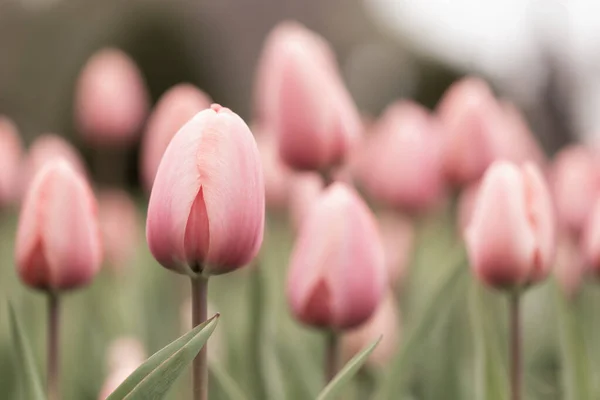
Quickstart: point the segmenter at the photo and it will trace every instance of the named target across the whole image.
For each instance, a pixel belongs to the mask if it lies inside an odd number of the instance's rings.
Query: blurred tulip
[[[144,346],[138,338],[125,336],[116,339],[111,342],[107,350],[107,368],[109,372],[124,368],[131,367],[133,370],[143,363],[147,357]]]
[[[129,56],[120,50],[112,48],[108,48],[99,51],[90,58],[84,67],[80,75],[76,86],[75,101],[75,116],[77,128],[90,143],[105,145],[130,145],[136,141],[144,123],[148,109],[149,100],[147,90],[141,72]]]
[[[320,196],[303,223],[291,256],[287,287],[287,296],[293,312],[297,319],[309,325],[338,329],[349,329],[364,323],[373,313],[379,304],[386,287],[387,279],[384,262],[384,252],[374,216],[355,191],[343,183],[334,183]]]
[[[160,264],[177,272],[194,276],[200,273],[204,275],[225,273],[245,265],[255,257],[262,243],[264,223],[265,205],[264,180],[257,146],[249,129],[242,119],[230,110],[215,104],[210,108],[199,113],[181,128],[171,141],[159,166],[149,202],[146,235],[151,252]]]
[[[261,124],[274,131],[278,138],[279,150],[282,160],[294,169],[326,172],[342,163],[360,135],[362,128],[359,114],[339,75],[335,61],[325,41],[299,25],[285,25],[274,31],[274,37],[268,41],[266,58],[259,74],[258,91],[262,90],[259,99],[264,116],[258,120]]]
[[[558,244],[554,272],[558,283],[565,294],[570,298],[574,297],[581,285],[585,269],[585,264],[583,255],[579,246],[578,247],[571,237],[567,236],[561,239]]]
[[[378,213],[378,221],[381,234],[385,257],[385,262],[389,283],[393,289],[400,287],[404,281],[413,252],[414,240],[415,233],[414,228],[409,219],[402,216],[397,213],[390,212]]]
[[[84,162],[76,149],[68,142],[60,136],[55,134],[43,134],[36,138],[31,145],[26,156],[25,163],[21,170],[21,178],[19,184],[19,197],[24,197],[31,182],[41,169],[48,163],[58,160],[63,160],[67,162],[79,173],[84,176],[86,175],[86,170]]]
[[[328,68],[335,68],[335,56],[327,43],[323,38],[296,22],[290,21],[283,21],[273,28],[266,39],[258,63],[255,82],[253,103],[255,120],[262,126],[268,129],[272,129],[278,107],[277,91],[281,81],[281,71],[285,63],[284,50],[291,43],[297,42],[301,46],[309,48],[315,58],[318,58],[318,62],[328,66]]]
[[[348,361],[372,342],[382,336],[381,341],[367,360],[367,365],[378,368],[388,365],[396,354],[400,339],[400,317],[397,305],[397,300],[392,291],[388,292],[374,314],[365,323],[354,329],[346,332],[342,337],[341,344],[342,357],[346,361]]]
[[[595,276],[600,276],[600,200],[597,200],[594,205],[586,224],[582,240],[582,251],[586,266]]]
[[[16,240],[16,262],[19,276],[24,283],[35,288],[52,291],[70,289],[88,284],[99,270],[102,254],[95,199],[91,190],[87,183],[66,161],[55,161],[44,166],[33,181],[22,206]]]
[[[316,173],[307,172],[297,174],[292,178],[289,197],[289,206],[290,218],[292,226],[296,231],[299,230],[306,216],[325,188],[325,184],[321,176]]]
[[[590,149],[580,145],[572,145],[565,148],[558,153],[553,163],[551,174],[551,181],[559,223],[571,234],[579,236],[592,210],[594,203],[600,194],[600,164],[598,156]]]
[[[136,253],[139,240],[138,221],[137,209],[133,200],[126,192],[118,190],[107,190],[100,193],[98,197],[100,227],[103,243],[104,259],[114,272],[118,272],[132,262]]]
[[[444,95],[437,108],[437,114],[442,122],[446,137],[444,152],[444,167],[447,179],[457,185],[463,185],[480,178],[493,160],[493,150],[489,141],[489,131],[496,118],[499,108],[493,94],[485,82],[477,78],[465,78],[451,85]]]
[[[534,283],[546,277],[550,270],[554,258],[555,246],[555,232],[553,208],[548,190],[541,172],[534,164],[528,163],[522,167],[503,161],[496,161],[486,172],[477,198],[473,215],[466,233],[467,248],[471,264],[477,277],[489,285],[499,288],[510,288]]]
[[[474,210],[479,189],[481,185],[481,181],[476,181],[463,188],[460,193],[458,200],[457,219],[459,234],[463,235],[470,223],[473,215]]]
[[[444,180],[442,168],[441,139],[439,125],[423,107],[407,101],[400,101],[387,108],[380,120],[375,125],[373,135],[368,139],[364,152],[359,157],[356,173],[359,181],[370,196],[391,206],[411,212],[426,211],[438,204],[444,195]]]
[[[18,177],[23,155],[23,146],[16,127],[11,120],[4,116],[0,116],[0,208],[10,205],[17,201],[19,197],[18,192]]]
[[[281,161],[276,145],[276,139],[273,135],[265,134],[261,134],[256,138],[261,158],[265,182],[265,194],[267,207],[277,210],[285,209],[288,205],[289,201],[289,196],[294,176],[294,172],[286,165]]]
[[[196,114],[210,106],[211,100],[204,92],[190,84],[179,84],[170,89],[162,95],[149,118],[141,149],[141,163],[140,168],[142,175],[142,180],[146,189],[150,191],[161,159],[169,143],[177,131]]]

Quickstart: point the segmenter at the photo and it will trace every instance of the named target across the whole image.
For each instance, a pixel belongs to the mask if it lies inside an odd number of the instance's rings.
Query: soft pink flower
[[[288,206],[291,187],[296,174],[281,160],[277,149],[276,140],[274,136],[267,133],[262,133],[256,138],[261,157],[265,182],[266,205],[271,209],[282,210]]]
[[[457,209],[457,223],[458,233],[462,235],[470,224],[473,214],[479,189],[480,188],[481,180],[465,186],[460,192]]]
[[[583,252],[571,236],[565,236],[558,242],[554,273],[558,283],[565,294],[569,297],[574,297],[583,282],[583,276],[585,272],[585,262]]]
[[[116,272],[128,266],[133,260],[136,253],[139,242],[139,220],[136,206],[133,200],[126,192],[118,190],[105,190],[100,193],[98,197],[99,211],[99,220],[104,248],[104,258],[109,267]]]
[[[577,236],[581,233],[596,201],[600,195],[600,164],[598,156],[592,150],[580,145],[571,145],[560,151],[554,160],[551,172],[551,180],[553,192],[559,223],[570,233]]]
[[[257,254],[262,242],[265,208],[264,180],[257,146],[250,130],[241,118],[230,110],[215,104],[195,116],[178,131],[167,148],[159,166],[149,203],[146,231],[147,239],[151,252],[160,264],[179,273],[196,274],[219,274],[228,272],[249,263]]]
[[[587,220],[583,234],[582,243],[581,248],[586,266],[595,276],[600,276],[600,199],[597,199]]]
[[[63,160],[69,163],[76,171],[82,175],[86,175],[86,170],[84,162],[77,150],[68,142],[60,136],[55,134],[43,134],[36,138],[31,145],[26,156],[20,175],[19,190],[18,188],[19,197],[23,197],[27,191],[30,183],[37,174],[47,163],[59,160]]]
[[[413,255],[414,239],[415,234],[414,227],[409,219],[397,213],[391,212],[382,212],[377,215],[381,234],[385,257],[385,262],[389,283],[393,289],[400,287],[404,281],[411,259]]]
[[[145,188],[150,191],[161,159],[172,138],[178,130],[196,114],[210,106],[211,100],[206,94],[196,87],[190,84],[179,84],[170,89],[162,95],[149,118],[141,149],[141,163],[140,168]]]
[[[112,48],[108,48],[99,51],[90,58],[81,72],[76,86],[75,101],[75,110],[76,126],[85,138],[92,143],[107,145],[129,145],[136,141],[144,123],[148,109],[149,100],[147,90],[141,72],[129,56],[120,50]]]
[[[280,37],[275,37],[267,49],[273,60],[260,69],[264,71],[259,78],[259,87],[263,87],[261,112],[265,114],[260,120],[261,125],[272,128],[277,136],[279,149],[283,161],[294,169],[305,170],[326,171],[342,163],[360,135],[362,128],[359,114],[340,76],[333,58],[328,55],[330,51],[324,41],[300,26],[295,25],[291,28],[282,28],[276,31]]]
[[[542,174],[534,164],[528,163],[522,167],[503,161],[496,161],[486,172],[478,194],[473,215],[466,233],[467,248],[472,267],[477,277],[489,285],[501,288],[519,286],[534,283],[546,277],[550,270],[554,259],[555,245],[555,230],[553,208],[548,190]]]
[[[97,218],[96,201],[90,188],[84,178],[67,163],[63,161],[55,161],[44,166],[33,181],[22,206],[16,240],[16,262],[19,276],[24,283],[35,288],[53,291],[74,288],[88,284],[99,270],[102,256],[101,243]]]
[[[343,359],[348,361],[372,342],[382,336],[381,340],[367,360],[367,365],[375,367],[384,367],[392,360],[396,353],[400,340],[400,314],[397,305],[397,300],[392,291],[388,292],[374,314],[365,323],[354,329],[343,334],[341,341],[341,348]]]
[[[12,121],[4,116],[0,116],[0,208],[11,204],[18,200],[18,184],[19,170],[23,155],[23,146],[16,127]]]
[[[390,206],[411,212],[426,211],[439,204],[444,195],[445,184],[442,167],[441,136],[438,122],[422,106],[406,101],[400,101],[388,107],[374,128],[374,133],[368,138],[364,152],[360,155],[356,170],[357,178],[370,196]]]
[[[322,178],[319,174],[310,172],[296,174],[292,179],[289,197],[289,206],[290,220],[293,228],[297,231],[300,227],[310,210],[325,188],[325,184]]]
[[[320,197],[310,211],[302,225],[291,256],[287,287],[287,297],[294,315],[301,321],[310,325],[335,329],[347,329],[355,327],[366,321],[373,313],[382,299],[387,283],[383,248],[375,219],[373,214],[355,191],[344,183],[333,183]]]

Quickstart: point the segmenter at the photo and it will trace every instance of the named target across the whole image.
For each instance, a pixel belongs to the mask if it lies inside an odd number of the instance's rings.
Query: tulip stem
[[[520,305],[520,293],[516,292],[511,294],[509,299],[510,327],[510,342],[511,364],[511,400],[521,400],[521,381],[522,377],[521,360],[521,350]]]
[[[59,320],[60,316],[59,303],[59,298],[57,294],[50,292],[48,295],[48,341],[47,376],[47,396],[48,400],[59,400]]]
[[[207,320],[207,306],[208,278],[203,277],[191,278],[192,290],[192,318],[193,328],[199,325]],[[193,362],[193,391],[192,400],[208,400],[208,381],[207,358],[207,345],[205,344],[196,357]]]
[[[338,335],[332,331],[328,331],[327,334],[327,339],[325,353],[325,376],[326,382],[330,382],[334,378],[338,371],[339,346],[338,339]]]

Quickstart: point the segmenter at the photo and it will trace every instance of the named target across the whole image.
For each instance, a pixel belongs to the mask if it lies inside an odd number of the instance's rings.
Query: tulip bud
[[[546,277],[552,265],[555,248],[555,231],[553,210],[550,196],[545,181],[539,170],[534,164],[528,163],[522,167],[503,161],[496,161],[486,172],[476,200],[474,212],[466,234],[467,249],[472,267],[477,277],[491,286],[499,288],[512,288],[534,283]]]
[[[597,200],[587,221],[582,240],[582,252],[586,266],[595,276],[600,276],[600,200]]]
[[[389,107],[375,126],[373,135],[369,139],[358,164],[357,177],[368,194],[375,199],[402,210],[413,212],[429,210],[440,202],[444,194],[444,182],[442,166],[441,139],[438,123],[419,105],[405,101],[400,101]]]
[[[460,193],[458,200],[457,215],[458,232],[460,235],[464,234],[471,221],[473,214],[478,193],[481,185],[481,181],[476,181],[463,188]]]
[[[148,108],[148,95],[141,72],[127,54],[117,49],[103,49],[91,57],[83,69],[76,85],[75,102],[75,115],[77,128],[91,143],[107,145],[128,145],[134,143],[137,139],[145,120]]]
[[[408,265],[411,260],[414,244],[414,228],[409,219],[402,216],[396,213],[388,212],[378,214],[379,227],[381,234],[385,257],[385,263],[388,274],[388,279],[390,286],[394,289],[401,286],[407,273]]]
[[[65,161],[54,161],[44,166],[33,181],[25,199],[21,210],[16,240],[16,262],[19,276],[24,283],[38,289],[53,291],[64,290],[78,287],[88,284],[99,270],[102,252],[96,210],[96,202],[92,192],[86,181]]]
[[[577,236],[581,233],[590,214],[596,200],[600,194],[600,163],[598,157],[592,150],[580,145],[573,145],[565,148],[558,153],[552,166],[551,177],[552,186],[559,223],[571,234]]]
[[[369,357],[366,364],[375,367],[383,367],[391,361],[395,355],[400,339],[400,317],[398,308],[396,304],[397,300],[392,291],[389,291],[373,315],[365,323],[354,329],[343,334],[341,341],[341,347],[343,359],[348,361],[372,342],[381,336],[381,341]]]
[[[445,93],[437,109],[437,113],[442,123],[446,138],[444,145],[444,168],[447,179],[457,185],[462,185],[479,179],[494,158],[493,148],[489,138],[491,129],[498,119],[497,115],[500,111],[499,107],[493,94],[485,82],[476,78],[466,78],[453,84]]]
[[[267,134],[262,134],[257,137],[257,142],[261,157],[265,182],[265,191],[267,208],[279,210],[285,209],[288,204],[290,190],[294,177],[294,173],[280,158],[274,136]]]
[[[102,238],[105,260],[114,272],[118,272],[132,262],[136,253],[139,239],[137,207],[134,202],[126,192],[117,190],[102,191],[98,196],[99,214],[99,221]]]
[[[6,117],[0,116],[0,208],[9,205],[18,200],[18,180],[19,170],[23,154],[22,143],[15,125]]]
[[[324,40],[296,24],[293,28],[276,30],[274,34],[282,37],[274,38],[269,48],[273,61],[264,67],[263,80],[268,79],[264,86],[264,110],[268,113],[260,122],[268,127],[272,127],[278,138],[279,151],[284,162],[294,169],[303,170],[326,171],[342,163],[362,130],[359,113],[341,79],[330,50]]]
[[[334,183],[320,196],[303,223],[291,256],[287,288],[287,296],[293,312],[297,319],[309,325],[334,329],[349,329],[364,323],[375,311],[383,295],[387,282],[384,261],[384,252],[374,216],[355,191],[343,183]]]
[[[298,231],[308,213],[325,188],[325,184],[320,174],[307,172],[308,173],[300,173],[292,177],[289,197],[290,205],[290,220],[293,228]]]
[[[563,292],[567,297],[571,298],[575,296],[581,286],[585,269],[585,264],[583,255],[579,246],[568,236],[561,238],[558,245],[554,273],[558,283]]]
[[[43,134],[35,139],[31,145],[25,160],[25,164],[20,172],[19,197],[24,197],[31,182],[41,169],[48,163],[58,160],[62,160],[67,162],[79,173],[85,176],[86,173],[85,164],[77,150],[68,142],[60,136],[55,134]]]
[[[197,113],[209,107],[211,103],[209,97],[199,89],[190,84],[179,84],[170,89],[162,95],[149,118],[145,135],[143,139],[141,151],[141,164],[140,168],[143,182],[147,190],[151,190],[159,163],[170,141],[177,131]]]
[[[149,201],[146,234],[150,250],[160,264],[177,272],[194,276],[198,273],[206,274],[219,274],[229,272],[250,262],[257,254],[262,242],[265,210],[264,180],[257,145],[248,127],[241,118],[230,110],[215,104],[195,116],[178,131],[167,148],[159,166]]]

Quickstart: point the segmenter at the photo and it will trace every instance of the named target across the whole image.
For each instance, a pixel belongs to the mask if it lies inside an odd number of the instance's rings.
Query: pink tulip
[[[19,276],[24,283],[35,288],[53,291],[74,288],[88,284],[99,270],[102,256],[100,236],[96,212],[96,202],[92,192],[85,179],[65,161],[55,161],[44,166],[33,181],[25,199],[21,210],[16,240],[16,262]]]
[[[375,126],[373,135],[367,141],[366,147],[358,163],[357,178],[370,196],[391,206],[411,212],[426,211],[439,204],[444,194],[444,180],[442,167],[441,138],[439,125],[423,107],[407,101],[401,101],[389,106]]]
[[[598,156],[591,150],[580,145],[573,145],[565,148],[558,153],[552,166],[551,179],[553,191],[559,222],[569,233],[578,236],[582,231],[596,201],[600,194],[600,164]]]
[[[597,200],[594,205],[586,224],[582,240],[582,252],[586,266],[595,276],[600,276],[600,200]]]
[[[325,183],[319,174],[308,172],[306,173],[299,173],[292,178],[289,196],[289,203],[290,220],[293,228],[298,231],[305,218],[325,188]]]
[[[290,191],[294,177],[294,173],[280,158],[277,149],[276,139],[273,135],[263,134],[257,136],[257,142],[261,157],[265,182],[265,186],[266,204],[270,209],[279,210],[285,209],[288,204]]]
[[[358,327],[345,333],[342,337],[341,344],[342,355],[344,360],[348,361],[370,343],[382,336],[381,341],[367,360],[367,365],[374,367],[383,367],[389,364],[395,355],[400,341],[400,317],[396,298],[391,290],[387,294],[371,318]]]
[[[386,286],[387,278],[384,262],[384,252],[374,216],[355,191],[344,183],[334,183],[320,196],[303,223],[291,256],[287,288],[287,296],[293,312],[297,319],[309,325],[339,329],[349,329],[364,323],[374,312],[381,300]]]
[[[563,292],[567,297],[571,298],[575,296],[583,282],[583,277],[585,270],[585,263],[583,255],[579,246],[575,243],[571,237],[565,235],[559,242],[557,249],[556,259],[554,271],[557,281]]]
[[[95,144],[110,145],[130,145],[136,141],[144,123],[147,113],[149,100],[144,80],[140,71],[128,55],[118,49],[108,48],[98,52],[90,58],[81,73],[76,86],[75,101],[75,110],[76,126],[88,141]]]
[[[445,131],[444,167],[447,179],[458,186],[475,181],[481,177],[494,158],[493,148],[489,138],[490,132],[497,120],[500,109],[493,94],[485,82],[476,78],[465,78],[453,84],[445,93],[436,110]]]
[[[471,221],[475,207],[477,196],[481,185],[481,181],[476,181],[463,188],[460,193],[458,201],[457,214],[458,232],[462,235],[464,234]]]
[[[159,163],[170,141],[177,131],[196,114],[210,106],[211,100],[204,92],[190,84],[179,84],[170,89],[161,96],[148,121],[146,132],[143,139],[141,151],[141,166],[142,180],[147,190],[151,190]]]
[[[19,197],[24,197],[31,182],[41,169],[48,163],[58,160],[63,160],[69,163],[76,171],[82,175],[86,175],[86,170],[84,162],[76,149],[68,142],[60,136],[53,134],[43,134],[34,140],[30,147],[20,174],[19,190]]]
[[[161,265],[180,273],[195,274],[219,274],[228,272],[249,263],[256,255],[262,243],[265,208],[264,180],[257,146],[250,130],[241,118],[230,110],[215,104],[210,108],[199,113],[180,129],[170,143],[159,166],[149,202],[146,235],[151,252]]]
[[[254,108],[255,118],[261,126],[271,129],[278,111],[277,98],[278,87],[281,83],[281,74],[282,68],[285,63],[285,48],[294,42],[309,49],[314,57],[318,58],[320,63],[335,70],[335,56],[328,44],[323,38],[296,22],[290,21],[285,21],[280,23],[269,33],[260,56],[257,69],[254,92]]]
[[[11,120],[0,115],[0,208],[11,204],[18,200],[18,180],[19,170],[23,154],[23,146],[16,127]]]
[[[305,29],[295,25],[295,28],[283,29],[275,32],[283,32],[279,38],[274,38],[269,48],[274,60],[266,65],[262,74],[268,81],[264,85],[263,105],[266,115],[259,121],[266,126],[273,129],[278,138],[279,151],[283,160],[292,168],[301,170],[327,171],[342,163],[362,131],[359,114],[339,75],[337,68],[324,41]]]
[[[547,186],[539,169],[532,163],[525,164],[522,168],[504,161],[496,161],[486,172],[477,198],[473,215],[466,233],[467,248],[471,264],[477,277],[489,285],[500,288],[519,286],[534,283],[544,278],[549,272],[553,262],[555,247],[555,232],[553,208]]]
[[[133,261],[137,250],[139,238],[139,232],[138,228],[139,224],[136,205],[133,200],[126,192],[117,190],[108,190],[100,193],[98,197],[99,213],[99,222],[104,248],[104,258],[110,267],[116,272],[127,266]]]
[[[415,234],[414,228],[409,219],[402,216],[396,213],[389,212],[385,212],[378,215],[379,226],[381,234],[385,257],[385,262],[389,283],[393,289],[400,287],[404,281],[413,253],[414,239]]]

